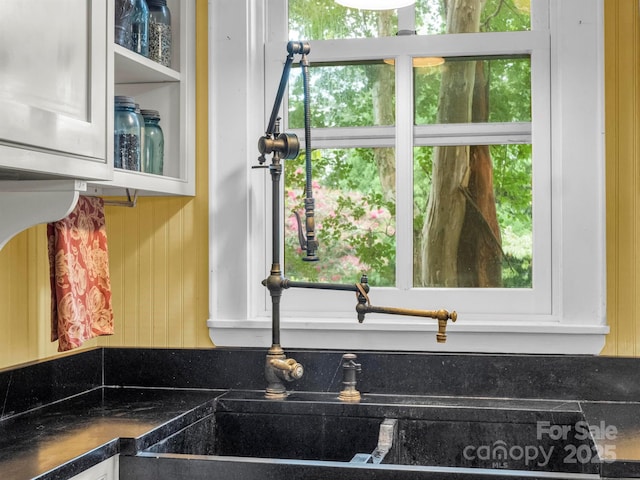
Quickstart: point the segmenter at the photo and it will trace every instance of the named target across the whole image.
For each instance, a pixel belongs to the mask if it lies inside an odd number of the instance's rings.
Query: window
[[[282,343],[294,347],[560,352],[595,353],[604,341],[602,138],[602,59],[601,4],[600,0],[557,2],[534,0],[487,1],[473,24],[452,28],[439,8],[446,2],[425,0],[398,11],[360,12],[339,7],[332,1],[277,0],[232,7],[239,25],[250,34],[235,65],[221,45],[235,36],[211,14],[218,32],[212,39],[212,59],[226,58],[224,79],[212,68],[213,108],[226,114],[213,122],[216,138],[225,138],[226,116],[236,115],[248,138],[234,143],[234,153],[221,145],[212,150],[212,318],[209,322],[215,344],[268,345],[270,297],[259,281],[267,276],[270,264],[270,180],[263,170],[249,168],[258,154],[255,145],[263,130],[275,96],[289,39],[310,40],[311,120],[320,263],[304,262],[297,256],[297,227],[292,211],[299,209],[304,184],[302,159],[285,161],[282,238],[285,277],[299,280],[354,283],[365,270],[372,286],[371,304],[412,308],[458,310],[459,322],[450,326],[448,344],[435,344],[435,323],[409,317],[369,317],[359,326],[355,314],[355,296],[344,292],[292,289],[283,292]],[[303,141],[300,74],[293,68],[282,116],[286,131],[295,131]],[[247,161],[227,166],[230,157]],[[231,245],[246,249],[231,256]],[[224,88],[243,91],[230,96]],[[474,93],[473,84],[485,87]]]

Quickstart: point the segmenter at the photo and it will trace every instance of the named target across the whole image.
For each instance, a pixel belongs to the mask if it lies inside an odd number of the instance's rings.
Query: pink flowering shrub
[[[304,184],[304,171],[300,168],[288,173],[285,199],[285,274],[289,279],[299,280],[340,283],[352,283],[358,281],[363,273],[367,274],[371,283],[377,286],[392,286],[395,282],[395,218],[390,207],[383,200],[382,195],[374,192],[362,192],[320,186],[320,182],[313,182],[313,196],[315,203],[315,221],[316,237],[319,241],[318,262],[306,262],[302,260],[304,253],[300,247],[298,239],[298,225],[293,211],[297,211],[302,221],[301,227],[304,232]]]

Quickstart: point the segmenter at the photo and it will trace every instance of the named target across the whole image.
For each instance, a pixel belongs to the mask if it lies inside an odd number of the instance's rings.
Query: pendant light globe
[[[385,10],[401,8],[414,4],[416,0],[336,0],[337,4],[350,8],[369,10]]]

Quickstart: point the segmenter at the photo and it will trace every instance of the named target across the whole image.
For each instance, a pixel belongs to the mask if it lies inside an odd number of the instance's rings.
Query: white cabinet
[[[73,477],[68,480],[118,480],[119,476],[119,456],[116,455],[96,465]]]
[[[195,0],[167,0],[172,17],[172,65],[168,68],[114,44],[114,0],[29,0],[25,1],[2,1],[0,20],[0,168],[0,217],[5,225],[0,233],[0,248],[16,233],[29,226],[62,218],[74,207],[78,194],[121,195],[131,193],[158,195],[195,195]],[[165,139],[164,175],[113,169],[113,95],[133,95],[144,109],[159,110]],[[24,202],[31,195],[37,196],[37,200]]]
[[[106,128],[112,117],[107,105],[107,87],[109,74],[105,56],[107,45],[107,2],[102,0],[30,0],[25,1],[2,2],[2,13],[0,17],[0,139],[0,179],[12,180],[70,177],[78,179],[110,179],[112,170],[112,160],[108,154],[107,133]]]
[[[161,116],[160,124],[165,137],[164,169],[163,176],[115,168],[112,181],[91,183],[95,193],[110,195],[122,195],[125,188],[143,194],[178,195],[195,195],[195,0],[168,0],[167,4],[171,12],[172,26],[172,58],[171,69],[113,43],[113,2],[109,2],[109,39],[108,54],[113,64],[113,91],[108,102],[108,108],[113,110],[113,95],[129,95],[134,97],[142,109],[158,110]],[[109,142],[113,143],[113,133],[109,137]],[[113,131],[113,125],[109,125],[109,132]]]
[[[112,123],[113,115],[107,104],[111,74],[106,57],[108,28],[106,0],[30,0],[26,1],[2,1],[0,20],[0,153],[0,249],[15,234],[34,224],[57,220],[68,214],[74,207],[79,194],[87,189],[85,180],[110,179],[112,175],[112,155],[109,150],[107,126]]]

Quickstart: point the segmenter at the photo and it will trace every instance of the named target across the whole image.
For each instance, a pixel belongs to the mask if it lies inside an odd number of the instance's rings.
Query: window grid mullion
[[[413,284],[413,142],[413,76],[412,57],[404,55],[397,58],[395,63],[396,73],[396,198],[396,287],[402,290],[409,290]]]

